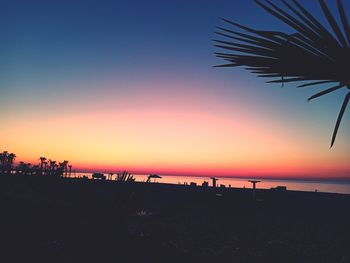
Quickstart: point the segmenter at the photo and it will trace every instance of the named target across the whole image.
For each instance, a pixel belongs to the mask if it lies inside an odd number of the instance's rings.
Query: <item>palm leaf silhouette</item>
[[[241,66],[260,77],[274,78],[267,83],[279,83],[298,82],[298,88],[310,87],[322,84],[332,84],[332,86],[310,97],[308,101],[344,88],[350,90],[350,77],[347,64],[350,60],[350,28],[344,8],[341,0],[336,0],[341,24],[337,22],[324,0],[319,0],[320,6],[329,25],[329,29],[319,21],[305,8],[296,0],[280,0],[278,5],[269,0],[254,0],[261,8],[292,28],[294,32],[290,34],[278,31],[266,31],[250,28],[226,19],[222,20],[230,26],[228,28],[218,27],[216,33],[220,38],[215,40],[215,46],[225,51],[223,52],[215,52],[216,56],[226,61],[227,63],[216,67],[234,67]],[[335,141],[340,124],[350,98],[349,90],[345,98],[337,119],[334,129],[331,142],[331,148]]]

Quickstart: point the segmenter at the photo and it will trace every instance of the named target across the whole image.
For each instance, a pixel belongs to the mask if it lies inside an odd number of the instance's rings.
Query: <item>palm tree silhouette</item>
[[[31,163],[26,163],[22,161],[21,160],[17,168],[18,173],[24,175],[31,175],[32,171]]]
[[[40,162],[40,165],[41,175],[44,175],[44,166],[47,159],[45,158],[47,157],[41,157],[39,158]]]
[[[8,153],[7,160],[7,167],[8,173],[11,173],[14,160],[15,160],[16,156],[14,153],[10,153],[9,155]]]
[[[69,173],[68,171],[69,174],[69,177],[71,177],[72,167],[72,165],[68,165],[69,169]]]
[[[7,164],[8,152],[9,151],[3,151],[0,155],[0,164],[1,172],[5,172]]]
[[[56,175],[56,169],[58,166],[56,163],[56,161],[49,159],[49,172],[50,176],[52,176]]]
[[[3,169],[3,164],[5,157],[2,152],[1,154],[0,152],[0,170],[2,173]]]
[[[347,64],[350,60],[350,28],[344,8],[341,0],[336,0],[341,24],[341,26],[336,20],[323,0],[319,0],[321,8],[332,30],[330,31],[297,1],[279,0],[283,4],[283,8],[268,0],[254,0],[261,8],[292,28],[295,32],[291,34],[278,31],[264,31],[253,29],[231,21],[222,19],[235,29],[219,27],[217,33],[222,39],[215,40],[215,46],[225,50],[229,50],[230,53],[215,52],[216,56],[223,59],[229,63],[217,67],[234,67],[241,66],[260,77],[275,78],[268,83],[299,82],[298,88],[310,87],[322,84],[331,84],[334,85],[321,91],[310,97],[309,101],[343,88],[350,90],[350,76]],[[348,91],[345,97],[336,121],[331,140],[331,147],[333,146],[345,111],[350,98],[350,91]]]
[[[43,165],[44,171],[44,175],[46,176],[48,173],[48,161],[47,160],[43,162],[43,164],[44,166]]]
[[[4,152],[0,153],[0,171],[3,173],[11,174],[13,166],[13,163],[16,157],[17,156],[13,153],[9,153],[8,151],[2,151]]]
[[[56,175],[60,177],[67,177],[68,169],[68,161],[66,160],[62,161],[64,162],[60,162],[58,166],[56,166],[55,176]]]
[[[27,170],[27,168],[26,164],[22,161],[20,161],[18,166],[17,168],[17,172],[20,174],[25,174]]]
[[[64,160],[62,164],[63,166],[64,176],[67,177],[68,175],[68,162],[70,161]]]

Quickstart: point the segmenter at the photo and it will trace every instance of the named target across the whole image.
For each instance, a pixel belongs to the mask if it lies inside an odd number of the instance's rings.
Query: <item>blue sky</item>
[[[292,84],[282,89],[279,85],[269,85],[242,69],[217,69],[212,66],[222,63],[214,55],[213,41],[215,26],[224,24],[219,17],[227,18],[249,26],[261,29],[282,30],[287,28],[260,8],[252,1],[243,0],[219,1],[45,1],[28,1],[6,0],[1,2],[0,19],[0,30],[2,37],[0,44],[0,117],[7,121],[28,118],[47,111],[57,114],[66,114],[94,100],[104,105],[113,92],[131,102],[137,96],[129,94],[146,94],[151,83],[158,83],[160,78],[168,84],[180,80],[190,80],[188,82],[211,83],[206,89],[222,98],[223,104],[240,102],[240,107],[250,111],[256,110],[264,113],[264,118],[275,122],[293,132],[303,134],[305,140],[315,137],[315,142],[305,147],[320,146],[327,154],[330,136],[344,93],[341,92],[308,104],[306,98],[317,90],[296,90]],[[339,134],[338,145],[334,151],[342,159],[348,153],[349,113],[345,117]],[[317,1],[303,1],[304,5],[322,17]],[[113,87],[106,88],[106,82],[114,82]],[[201,88],[192,88],[200,96]],[[334,10],[334,1],[329,0],[330,7]],[[345,1],[347,8],[350,3]]]

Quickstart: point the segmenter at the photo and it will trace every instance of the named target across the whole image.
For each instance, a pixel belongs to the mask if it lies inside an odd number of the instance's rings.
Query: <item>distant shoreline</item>
[[[315,180],[277,179],[259,179],[261,182],[257,184],[257,189],[270,189],[279,186],[286,187],[286,189],[291,191],[312,192],[331,193],[346,194],[350,194],[350,182],[344,181],[321,181]],[[179,185],[188,185],[192,184],[200,187],[205,182],[207,182],[208,187],[212,187],[213,182],[210,177],[190,176],[177,176],[161,175],[162,178],[156,179],[152,179],[151,182],[156,182],[160,184]],[[219,177],[215,177],[218,179],[217,183],[217,187],[241,189],[248,189],[252,188],[252,184],[248,182],[249,178],[239,178]],[[71,178],[81,178],[85,177],[89,179],[93,179],[91,173],[73,173]],[[142,183],[146,182],[148,175],[133,175],[137,183]],[[117,175],[113,175],[110,179],[107,175],[105,181],[114,181]]]
[[[210,175],[189,175],[175,174],[157,173],[162,176],[177,177],[200,178],[209,178],[214,176],[218,178],[235,179],[240,179],[244,180],[255,179],[283,181],[293,180],[294,181],[308,181],[313,182],[317,181],[334,182],[342,182],[349,183],[350,185],[350,176],[349,178],[339,177],[332,177],[334,178],[328,177],[289,177],[259,176],[225,176],[212,174]],[[110,173],[104,170],[102,171],[98,169],[96,171],[94,170],[85,171],[83,170],[79,170],[75,171],[76,173],[81,174],[91,174],[94,172],[100,172],[106,174]],[[148,174],[146,173],[132,173],[137,176],[142,176]]]

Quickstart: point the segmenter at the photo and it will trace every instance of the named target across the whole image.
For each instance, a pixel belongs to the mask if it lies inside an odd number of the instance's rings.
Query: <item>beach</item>
[[[0,102],[0,263],[115,263],[186,263],[350,263],[350,192],[349,137],[350,69],[346,66],[350,60],[350,0],[298,0],[148,1],[111,1],[107,0],[45,1],[14,0],[1,2]]]
[[[257,188],[267,189],[274,188],[278,186],[284,186],[289,190],[314,192],[315,191],[320,192],[337,193],[350,194],[350,181],[346,179],[338,179],[338,180],[330,178],[323,179],[303,178],[288,178],[282,179],[278,177],[276,178],[261,178],[261,182],[257,183]],[[152,182],[172,184],[189,184],[194,183],[201,186],[205,182],[212,186],[212,178],[214,175],[208,176],[175,175],[166,175],[160,174],[161,178],[153,179]],[[215,176],[218,180],[216,185],[235,188],[251,188],[252,184],[248,181],[253,178],[245,177],[247,178],[231,177],[221,177],[215,175]],[[136,174],[134,175],[136,182],[146,182],[148,175],[146,174]],[[86,176],[92,179],[92,175],[88,173],[74,173],[71,177],[81,177]]]
[[[111,181],[58,178],[46,178],[34,176],[0,176],[1,212],[1,241],[2,245],[1,262],[187,262],[350,262],[350,227],[348,223],[350,219],[350,195],[309,192],[258,189],[254,198],[251,189],[233,189],[150,183],[119,183]]]

